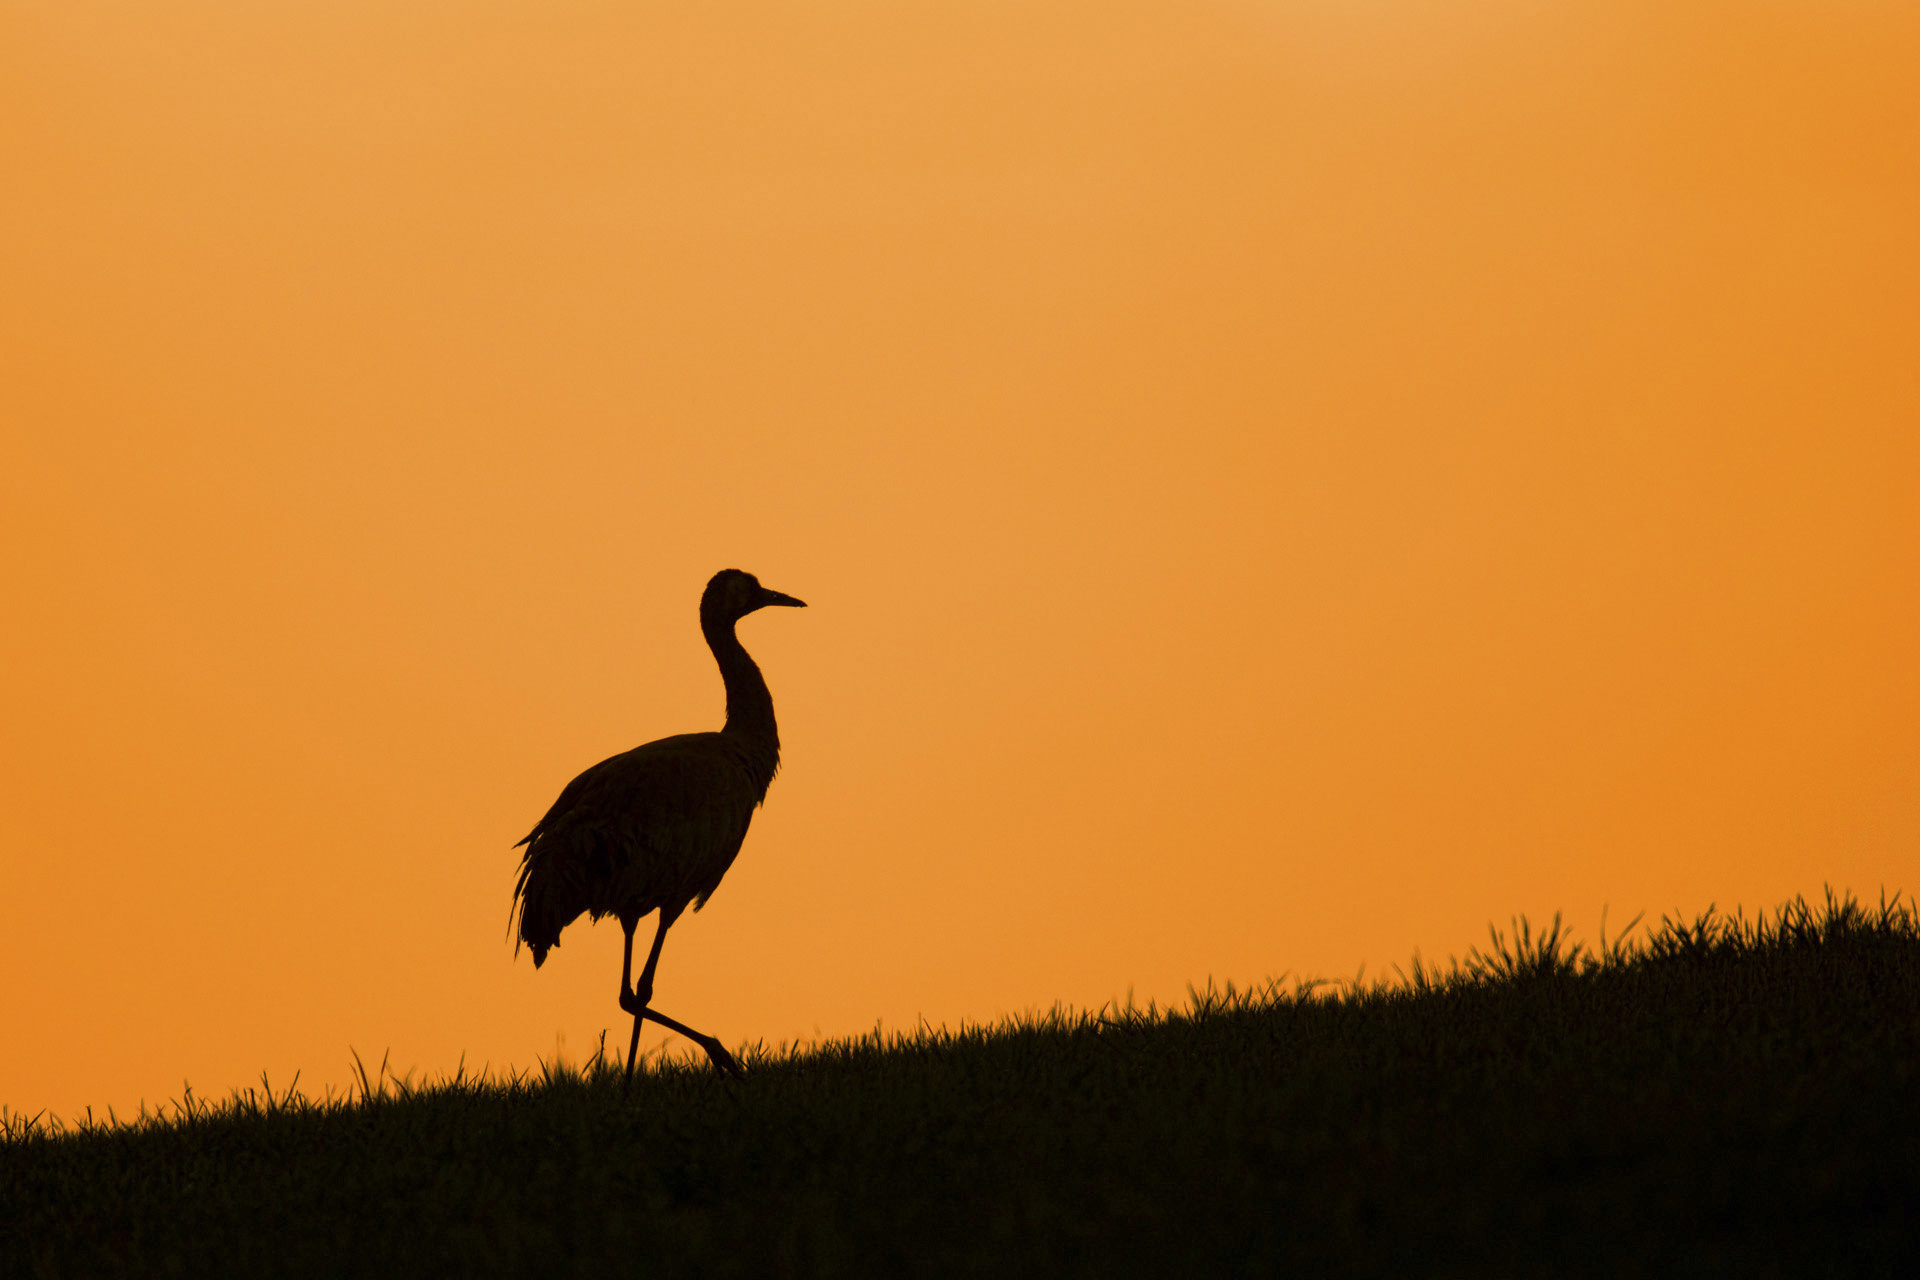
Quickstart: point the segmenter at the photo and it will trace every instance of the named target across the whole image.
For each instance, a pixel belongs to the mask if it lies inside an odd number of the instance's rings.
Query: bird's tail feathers
[[[569,842],[538,834],[528,842],[516,886],[508,923],[512,930],[517,911],[516,955],[522,942],[531,950],[536,969],[543,963],[548,951],[559,944],[560,932],[592,905],[580,862]]]

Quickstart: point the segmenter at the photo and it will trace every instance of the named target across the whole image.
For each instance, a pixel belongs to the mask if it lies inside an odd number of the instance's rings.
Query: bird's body
[[[763,799],[773,766],[751,743],[731,741],[725,733],[711,732],[664,738],[607,759],[574,779],[525,841],[530,847],[520,875],[520,939],[531,948],[536,968],[558,942],[561,930],[584,912],[594,919],[631,912],[637,919],[663,906],[677,913],[691,902],[697,911],[716,888],[743,844],[753,809]]]
[[[604,760],[572,780],[528,836],[515,896],[519,919],[518,935],[540,966],[566,926],[585,913],[595,920],[613,914],[627,932],[621,1006],[635,1014],[634,1045],[643,1018],[650,1018],[699,1040],[722,1069],[733,1069],[731,1057],[715,1042],[649,1009],[652,979],[667,929],[691,903],[697,911],[718,886],[742,846],[754,810],[763,800],[779,764],[779,743],[772,702],[761,674],[733,632],[739,618],[763,605],[802,605],[797,599],[766,590],[749,574],[729,569],[712,578],[701,601],[701,627],[718,663],[727,691],[727,720],[723,730],[666,737]],[[661,925],[640,982],[629,992],[633,931],[639,919],[658,909]]]

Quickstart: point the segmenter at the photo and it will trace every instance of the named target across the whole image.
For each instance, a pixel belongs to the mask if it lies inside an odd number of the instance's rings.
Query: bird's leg
[[[623,969],[623,985],[621,1003],[623,1010],[637,1015],[643,1011],[651,999],[654,977],[668,928],[678,917],[679,912],[669,913],[662,908],[659,927],[639,980],[629,988],[628,981],[630,970],[632,928],[628,929],[628,944]]]
[[[692,1040],[703,1048],[718,1072],[736,1079],[744,1078],[744,1072],[737,1061],[717,1038],[705,1035],[651,1008],[646,1008],[636,1018],[651,1020]]]
[[[649,1007],[653,986],[653,980],[668,929],[681,913],[662,907],[659,927],[638,983],[629,988],[633,925],[637,924],[637,916],[631,924],[623,918],[623,925],[627,925],[627,943],[623,967],[621,1008],[634,1015],[635,1023],[629,1054],[627,1078],[630,1082],[642,1021],[651,1020],[700,1044],[717,1070],[736,1079],[745,1075],[734,1058],[717,1038],[707,1036]]]
[[[620,917],[624,932],[624,944],[622,981],[620,1001],[622,1007],[625,1011],[630,1000],[631,980],[631,964],[634,932],[639,918],[624,915]]]
[[[625,1083],[630,1085],[635,1062],[642,1023],[642,1019],[631,1003],[630,975],[634,932],[638,922],[638,916],[621,915],[625,936],[620,1004],[624,1012],[634,1012],[635,1016],[626,1068]]]
[[[653,979],[667,931],[679,913],[662,908],[658,930],[638,984],[630,984],[633,933],[640,917],[621,917],[626,933],[620,1003],[622,1010],[635,1015],[625,1079],[630,1084],[637,1054],[637,1048],[641,1028],[652,993]]]

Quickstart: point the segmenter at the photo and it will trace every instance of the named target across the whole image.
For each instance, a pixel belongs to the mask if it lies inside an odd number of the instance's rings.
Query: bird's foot
[[[704,1050],[718,1073],[736,1080],[745,1078],[745,1073],[738,1062],[717,1038],[708,1036],[661,1012],[650,1008],[641,1008],[636,1013],[634,1041],[637,1045],[639,1025],[642,1019],[650,1020],[693,1041]]]
[[[742,1080],[746,1077],[744,1070],[730,1052],[716,1039],[703,1039],[701,1043],[717,1072],[722,1075],[735,1080]]]

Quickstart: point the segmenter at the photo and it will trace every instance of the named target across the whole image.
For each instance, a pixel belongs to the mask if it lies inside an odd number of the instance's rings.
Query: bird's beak
[[[805,602],[794,597],[772,590],[762,588],[759,604],[763,607],[772,606],[806,607]]]

